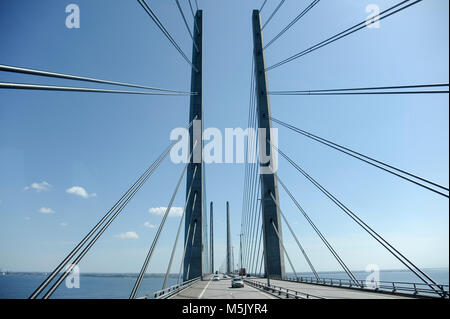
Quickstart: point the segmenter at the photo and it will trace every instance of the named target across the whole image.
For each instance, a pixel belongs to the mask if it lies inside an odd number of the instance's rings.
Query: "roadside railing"
[[[301,276],[297,278],[293,277],[286,278],[287,281],[306,283],[310,284],[331,286],[366,290],[378,292],[400,293],[409,294],[415,296],[422,296],[427,297],[434,296],[434,297],[438,296],[442,298],[449,298],[449,285],[438,285],[421,283],[401,282],[377,281],[372,282],[364,280],[359,280],[355,282],[349,279],[318,278],[312,277],[303,277]]]
[[[197,278],[192,279],[179,284],[168,287],[168,288],[151,293],[138,298],[139,299],[164,299],[190,286],[201,279],[201,277],[197,277]]]
[[[285,296],[288,300],[289,298],[296,299],[325,299],[325,298],[306,293],[292,289],[274,285],[270,285],[270,286],[266,284],[261,282],[248,279],[244,279],[245,282],[250,285],[254,287],[279,296]]]

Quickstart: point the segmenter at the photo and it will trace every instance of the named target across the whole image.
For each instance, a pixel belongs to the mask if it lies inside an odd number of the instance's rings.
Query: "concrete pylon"
[[[227,273],[231,273],[232,271],[232,263],[231,238],[230,219],[229,203],[228,200],[226,204],[227,218],[227,262],[226,269]]]
[[[254,10],[252,15],[255,71],[255,77],[258,117],[258,128],[267,134],[262,138],[260,132],[259,142],[260,160],[261,162],[261,155],[269,157],[269,161],[265,163],[260,163],[260,171],[265,170],[260,173],[261,187],[261,197],[263,233],[264,243],[265,269],[269,278],[278,279],[285,279],[285,269],[284,256],[281,243],[282,234],[280,214],[278,206],[273,199],[279,204],[278,190],[276,174],[276,164],[274,156],[274,149],[272,146],[272,127],[271,112],[267,81],[263,37],[261,27],[261,20],[259,10]],[[263,154],[264,151],[270,153],[270,155]],[[277,230],[275,232],[273,224]]]
[[[203,212],[203,178],[204,171],[202,165],[202,153],[203,143],[202,139],[203,125],[202,119],[203,115],[202,102],[202,33],[203,27],[202,10],[197,10],[195,17],[196,26],[194,34],[194,40],[196,45],[193,46],[192,59],[193,65],[191,79],[191,92],[197,92],[190,97],[190,102],[189,123],[193,122],[189,130],[190,136],[190,151],[192,154],[192,159],[188,166],[187,175],[187,182],[186,195],[189,191],[189,187],[192,181],[192,189],[190,198],[187,198],[188,202],[186,210],[185,221],[185,238],[186,252],[184,262],[183,280],[185,281],[202,276],[204,272],[203,231],[203,226],[205,222]]]
[[[214,273],[214,249],[213,230],[214,232],[213,225],[213,202],[211,202],[210,205],[210,257],[211,269],[211,273]]]

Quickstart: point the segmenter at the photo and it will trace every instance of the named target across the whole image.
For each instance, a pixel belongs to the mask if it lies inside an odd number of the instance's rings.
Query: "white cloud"
[[[25,217],[25,220],[28,221],[32,218],[29,217]]]
[[[36,182],[35,182],[30,185],[25,187],[24,190],[29,190],[31,189],[37,191],[35,192],[47,191],[53,186],[48,183],[49,182],[44,181],[40,183]]]
[[[127,231],[129,232],[122,233],[115,236],[116,238],[125,239],[138,239],[139,237],[137,233],[132,231]]]
[[[64,227],[68,226],[68,223],[64,222],[63,222],[59,224],[61,225],[60,226]]]
[[[74,186],[66,190],[66,194],[67,193],[79,196],[86,199],[88,198],[95,197],[98,195],[96,193],[88,194],[88,193],[83,187],[79,186]]]
[[[156,226],[147,221],[144,223],[145,228],[146,227],[152,229],[156,228]]]
[[[167,207],[155,207],[149,209],[149,213],[152,214],[160,216],[163,216],[165,213],[167,209]],[[182,216],[183,210],[183,208],[181,207],[171,207],[170,211],[169,212],[169,216],[174,217],[172,216],[178,217]]]
[[[39,210],[40,213],[45,214],[53,214],[56,212],[53,209],[45,207],[41,207]]]

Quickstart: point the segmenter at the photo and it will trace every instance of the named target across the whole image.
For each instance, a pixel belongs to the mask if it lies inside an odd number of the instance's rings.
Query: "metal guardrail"
[[[275,294],[279,296],[286,296],[286,298],[301,299],[325,299],[325,298],[306,293],[299,291],[279,286],[271,285],[270,286],[261,282],[248,279],[244,279],[245,282],[256,288],[258,288],[270,293]]]
[[[299,277],[297,278],[291,277],[285,279],[288,281],[312,284],[338,287],[359,289],[376,292],[400,293],[414,295],[412,296],[434,297],[438,296],[442,298],[449,298],[449,285],[428,285],[424,283],[398,282],[390,282],[386,281],[370,282],[363,280],[359,280],[355,283],[349,279],[318,278],[312,277]]]
[[[136,299],[163,299],[168,297],[190,286],[201,279],[201,277],[197,277],[197,278],[192,279],[179,284],[168,287],[168,288],[151,293],[138,298]]]

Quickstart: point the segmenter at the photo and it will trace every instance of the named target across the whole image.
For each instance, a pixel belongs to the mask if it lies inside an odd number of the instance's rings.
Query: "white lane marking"
[[[198,299],[201,299],[203,296],[206,290],[210,284],[212,280],[210,280],[201,293],[198,297]]]

